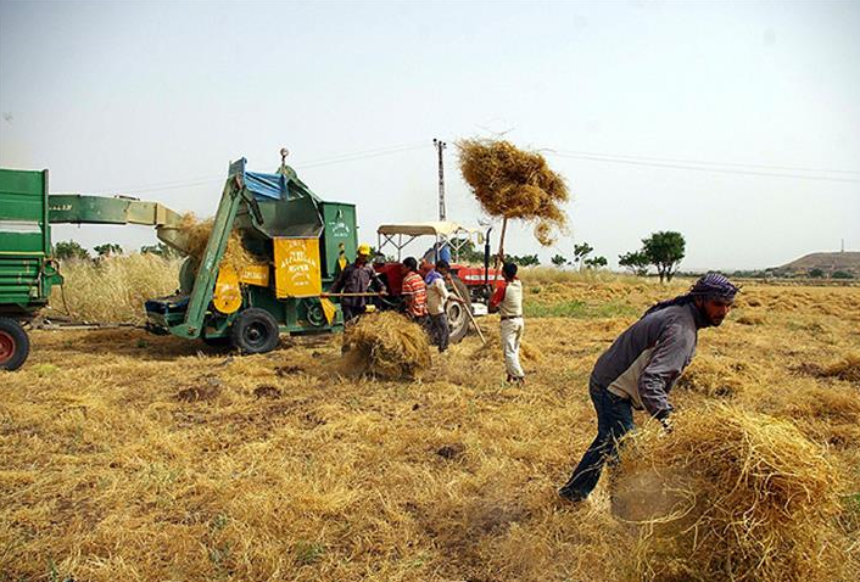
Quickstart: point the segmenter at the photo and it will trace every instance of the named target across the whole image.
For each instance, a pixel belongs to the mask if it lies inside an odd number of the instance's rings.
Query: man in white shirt
[[[523,307],[522,308],[523,292],[521,281],[516,277],[518,269],[515,263],[505,263],[502,268],[503,282],[498,285],[490,301],[488,308],[490,313],[498,312],[501,316],[501,337],[504,354],[508,382],[525,383],[525,374],[520,364],[519,355],[520,345],[524,330]]]
[[[447,319],[446,306],[449,299],[461,301],[455,297],[450,296],[446,284],[449,275],[450,265],[446,260],[439,260],[433,269],[429,271],[425,278],[427,302],[427,310],[430,317],[431,333],[434,342],[438,347],[440,354],[448,349],[450,331]]]

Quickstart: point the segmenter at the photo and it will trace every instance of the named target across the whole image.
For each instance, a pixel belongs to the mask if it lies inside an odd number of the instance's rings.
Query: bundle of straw
[[[560,206],[569,199],[568,189],[563,178],[549,168],[543,156],[539,153],[522,151],[507,141],[501,140],[467,139],[457,143],[460,153],[460,167],[463,177],[470,186],[484,210],[490,215],[504,218],[502,239],[507,219],[522,219],[536,222],[535,235],[541,244],[548,246],[554,242],[554,231],[563,229],[568,221]]]
[[[345,371],[358,374],[367,374],[389,379],[416,378],[431,365],[429,340],[424,330],[417,324],[396,312],[380,312],[362,316],[357,324],[348,329],[344,336],[344,363]]]
[[[839,511],[840,478],[826,453],[806,439],[792,424],[724,405],[718,405],[679,416],[675,432],[667,436],[655,427],[648,427],[625,442],[614,485],[614,504],[621,507],[647,504],[653,499],[664,505],[668,494],[673,501],[662,515],[634,516],[638,534],[630,577],[637,580],[721,580],[774,582],[839,580],[833,542],[836,538],[834,520]]]
[[[201,261],[205,252],[215,220],[212,218],[201,221],[197,219],[193,213],[186,213],[182,218],[179,229],[183,234],[186,253]],[[234,229],[230,234],[225,252],[220,264],[230,266],[238,273],[249,264],[256,261],[252,255],[245,249],[240,232]]]

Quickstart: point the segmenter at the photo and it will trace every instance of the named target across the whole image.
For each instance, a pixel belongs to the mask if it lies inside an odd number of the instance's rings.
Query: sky
[[[229,162],[245,156],[254,171],[275,171],[281,146],[291,150],[287,161],[322,199],[356,203],[362,240],[375,244],[378,224],[437,219],[437,160],[432,138],[444,139],[448,218],[471,226],[486,218],[457,170],[457,139],[503,137],[521,147],[540,151],[570,185],[569,229],[552,248],[540,248],[527,224],[512,225],[505,249],[512,254],[538,253],[545,264],[556,253],[572,257],[574,243],[587,242],[615,268],[618,255],[640,248],[641,240],[657,230],[676,230],[687,238],[685,270],[761,268],[780,265],[811,252],[860,249],[860,1],[707,2],[631,1],[599,2],[97,2],[0,0],[0,167],[50,170],[51,193],[127,194],[207,217],[215,213]],[[157,242],[153,228],[57,225],[53,240],[75,239],[86,246],[115,241],[130,249]]]

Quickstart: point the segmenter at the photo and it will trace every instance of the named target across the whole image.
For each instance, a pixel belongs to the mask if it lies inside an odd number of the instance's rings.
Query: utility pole
[[[444,180],[443,150],[446,149],[447,145],[444,141],[434,138],[433,143],[437,151],[438,163],[438,185],[439,207],[439,221],[446,221],[445,187]]]

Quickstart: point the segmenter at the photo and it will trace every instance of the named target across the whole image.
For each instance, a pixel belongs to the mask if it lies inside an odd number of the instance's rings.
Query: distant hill
[[[856,277],[860,277],[860,252],[823,252],[819,253],[811,253],[775,269],[781,271],[795,273],[807,273],[811,270],[815,269],[819,269],[829,276],[838,271],[850,273]]]

